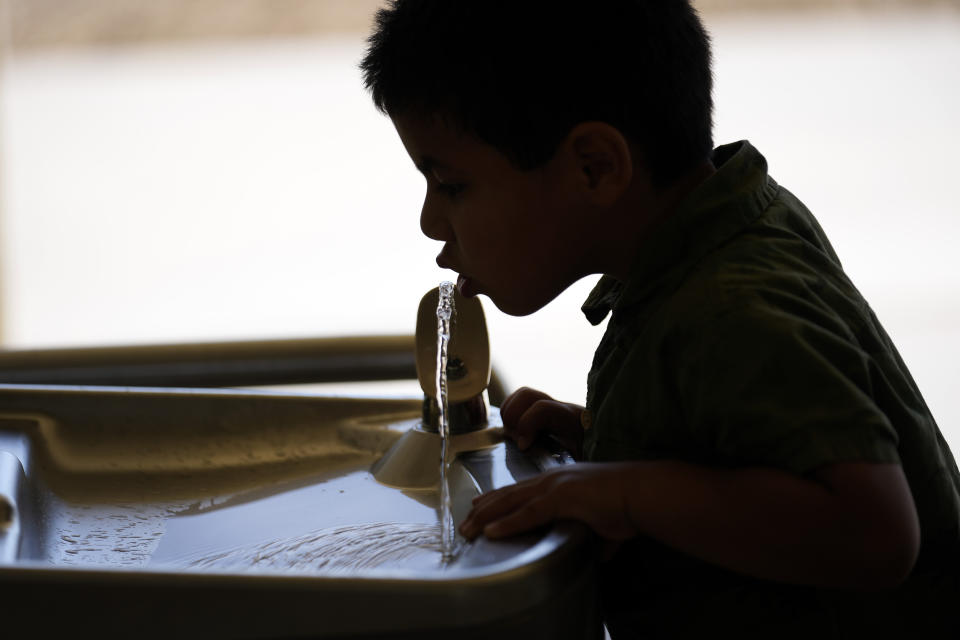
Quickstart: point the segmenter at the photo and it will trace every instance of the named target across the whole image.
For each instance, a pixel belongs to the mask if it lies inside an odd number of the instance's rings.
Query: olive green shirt
[[[613,312],[588,377],[587,409],[590,418],[584,444],[585,458],[595,461],[677,459],[719,467],[772,467],[802,476],[826,464],[855,461],[902,464],[919,514],[922,540],[919,558],[909,580],[896,590],[867,594],[777,585],[716,568],[643,538],[628,545],[606,569],[605,597],[609,626],[652,637],[678,637],[723,631],[774,637],[873,637],[957,624],[960,550],[960,478],[955,461],[908,370],[872,310],[848,278],[822,229],[804,205],[767,175],[766,161],[747,141],[717,148],[713,160],[718,172],[694,190],[642,245],[626,283],[604,276],[582,308],[594,325]]]

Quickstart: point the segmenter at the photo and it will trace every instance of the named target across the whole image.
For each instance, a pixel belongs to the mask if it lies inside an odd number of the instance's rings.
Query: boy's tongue
[[[473,297],[476,293],[473,288],[471,280],[467,277],[459,274],[456,285],[458,290],[461,295],[466,298]]]

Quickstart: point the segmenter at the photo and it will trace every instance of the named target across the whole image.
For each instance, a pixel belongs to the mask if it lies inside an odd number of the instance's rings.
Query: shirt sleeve
[[[869,355],[860,349],[851,336],[779,310],[747,306],[724,314],[692,335],[683,336],[688,351],[676,370],[676,381],[687,424],[703,445],[729,464],[771,466],[803,474],[830,463],[847,462],[899,463],[898,436],[893,426],[871,397],[872,378],[878,372]]]

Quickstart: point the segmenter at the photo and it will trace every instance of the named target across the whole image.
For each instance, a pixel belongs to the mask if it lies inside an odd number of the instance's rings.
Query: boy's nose
[[[422,233],[429,238],[440,241],[447,241],[451,239],[450,227],[447,223],[445,218],[439,208],[428,195],[424,201],[420,217],[420,225]]]

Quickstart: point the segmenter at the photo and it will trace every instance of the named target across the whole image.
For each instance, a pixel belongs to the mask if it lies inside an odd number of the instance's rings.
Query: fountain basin
[[[603,636],[595,600],[591,545],[584,528],[567,522],[509,541],[464,543],[456,559],[445,566],[439,561],[436,490],[403,491],[376,483],[369,469],[419,418],[422,399],[340,398],[256,392],[0,385],[0,588],[6,613],[4,627],[43,636],[84,630],[101,637],[224,637],[416,638],[448,637],[585,638]],[[452,473],[455,522],[462,521],[475,494],[530,476],[562,461],[552,452],[521,453],[506,442],[459,456]]]

